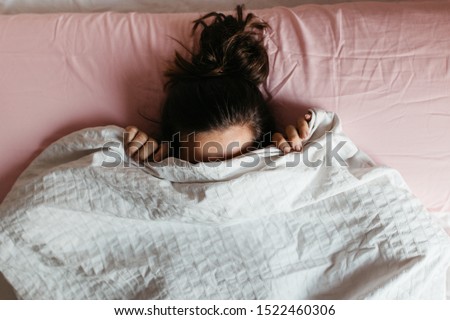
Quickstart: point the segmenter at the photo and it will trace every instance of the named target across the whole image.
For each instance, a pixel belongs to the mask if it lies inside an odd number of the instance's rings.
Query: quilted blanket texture
[[[159,163],[136,164],[124,155],[122,140],[123,129],[114,126],[91,128],[75,132],[55,142],[36,158],[19,179],[0,207],[0,269],[22,299],[402,299],[445,298],[446,271],[450,263],[449,238],[431,219],[420,202],[412,194],[397,171],[384,167],[378,167],[346,137],[335,114],[315,110],[311,135],[302,152],[283,155],[274,147],[256,150],[245,155],[222,162],[191,164],[171,157]]]

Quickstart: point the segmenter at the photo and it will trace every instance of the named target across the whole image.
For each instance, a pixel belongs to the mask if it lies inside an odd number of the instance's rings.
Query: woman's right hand
[[[159,145],[157,141],[149,136],[144,132],[140,130],[134,126],[129,126],[125,128],[125,138],[124,145],[127,155],[134,159],[136,161],[144,161],[148,159],[152,161],[158,162],[167,157],[168,148],[167,144],[163,144]]]

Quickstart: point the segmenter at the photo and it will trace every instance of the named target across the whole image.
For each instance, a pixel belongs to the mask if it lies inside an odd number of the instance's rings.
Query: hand
[[[302,142],[308,137],[309,133],[309,123],[312,117],[311,113],[307,113],[302,117],[298,118],[296,128],[292,125],[288,125],[285,129],[285,133],[287,137],[287,141],[283,134],[277,132],[273,136],[273,140],[277,148],[278,148],[286,154],[292,151],[302,151]]]
[[[154,161],[160,161],[165,158],[168,154],[168,145],[164,143],[160,145],[158,143],[156,140],[150,137],[144,132],[133,126],[129,126],[125,128],[125,141],[124,141],[126,153],[136,161],[143,161],[149,158]]]

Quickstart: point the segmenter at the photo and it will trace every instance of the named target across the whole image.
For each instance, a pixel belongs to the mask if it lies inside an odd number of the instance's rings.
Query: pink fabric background
[[[450,211],[450,3],[416,2],[410,3],[346,3],[335,5],[306,5],[291,9],[281,8],[253,11],[273,26],[267,43],[272,69],[268,84],[272,97],[271,103],[281,126],[292,122],[305,108],[316,107],[337,112],[343,121],[344,131],[378,163],[391,166],[400,171],[414,192],[431,211]],[[72,131],[91,126],[114,124],[123,126],[134,124],[155,132],[158,124],[143,119],[138,112],[158,122],[161,103],[164,98],[162,72],[176,49],[183,50],[171,37],[191,45],[190,22],[200,14],[142,14],[130,13],[72,14],[60,14],[0,16],[0,106],[1,110],[0,201],[4,197],[19,174],[39,152],[54,140]]]

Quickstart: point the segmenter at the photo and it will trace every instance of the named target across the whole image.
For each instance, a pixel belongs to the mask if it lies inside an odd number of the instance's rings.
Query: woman
[[[193,163],[225,160],[244,153],[252,149],[262,147],[272,143],[285,153],[302,150],[302,142],[309,134],[308,122],[311,118],[310,113],[298,119],[296,126],[289,125],[285,130],[286,137],[280,133],[271,134],[273,125],[272,117],[259,88],[266,81],[269,71],[268,57],[263,42],[263,34],[269,25],[250,13],[244,19],[242,6],[237,6],[237,17],[212,12],[195,21],[193,30],[200,26],[203,28],[200,38],[198,52],[193,54],[189,61],[176,52],[174,66],[165,73],[170,78],[166,84],[167,96],[162,112],[162,139],[159,143],[144,132],[133,126],[126,127],[127,138],[126,143],[127,154],[137,160],[146,160],[159,161],[168,156],[174,156]],[[204,21],[214,18],[210,25]]]

